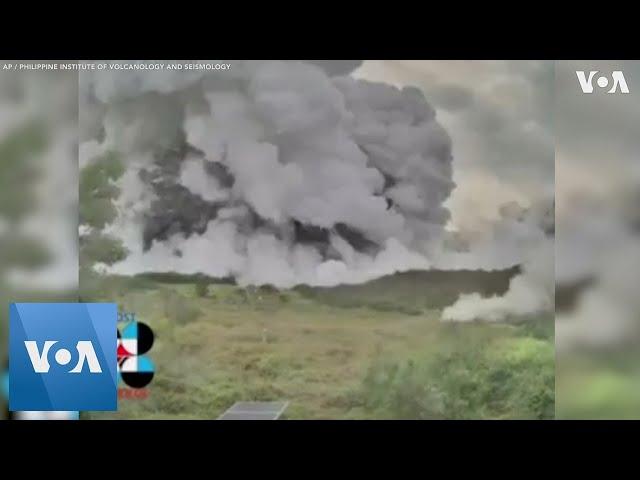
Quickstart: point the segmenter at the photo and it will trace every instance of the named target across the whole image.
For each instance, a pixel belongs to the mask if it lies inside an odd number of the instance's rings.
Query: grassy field
[[[565,354],[559,357],[556,387],[558,399],[556,418],[562,419],[640,419],[640,358],[636,348],[620,349],[613,351]]]
[[[552,316],[518,324],[445,324],[440,321],[440,308],[429,308],[429,294],[420,295],[399,275],[369,285],[328,289],[300,288],[281,292],[271,287],[243,288],[230,284],[213,284],[198,288],[196,283],[168,283],[146,278],[104,277],[98,281],[102,294],[93,296],[93,300],[116,301],[122,310],[135,312],[139,320],[153,327],[157,339],[149,355],[157,367],[148,400],[120,400],[118,413],[91,413],[90,418],[177,418],[214,419],[238,400],[289,400],[286,419],[417,418],[549,418],[553,416],[554,349]],[[345,301],[346,290],[350,301]]]

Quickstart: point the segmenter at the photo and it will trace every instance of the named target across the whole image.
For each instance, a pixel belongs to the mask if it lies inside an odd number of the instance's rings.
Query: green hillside
[[[270,286],[242,288],[231,283],[217,283],[202,276],[170,284],[152,277],[95,277],[92,297],[87,291],[85,300],[116,301],[123,310],[136,312],[138,319],[153,327],[157,341],[149,354],[157,369],[147,400],[121,399],[118,413],[91,413],[90,418],[215,418],[238,400],[289,400],[286,418],[553,418],[554,376],[553,316],[547,315],[521,323],[489,324],[451,324],[440,322],[441,296],[456,297],[455,292],[474,287],[471,277],[480,283],[475,288],[503,289],[515,271],[470,275],[466,272],[408,272],[385,277],[363,285],[326,288],[299,287],[283,291]]]

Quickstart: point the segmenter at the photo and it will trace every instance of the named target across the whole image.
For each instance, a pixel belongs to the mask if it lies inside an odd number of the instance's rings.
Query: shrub
[[[280,302],[285,304],[290,302],[290,296],[285,293],[280,293],[278,298]]]
[[[236,304],[245,305],[250,303],[250,299],[249,294],[247,290],[239,288],[232,293],[229,298],[232,303]]]
[[[125,168],[118,154],[114,152],[109,152],[96,159],[90,164],[82,169],[80,173],[79,192],[80,200],[79,205],[80,223],[89,225],[93,227],[100,228],[113,221],[117,213],[112,201],[117,198],[120,192],[114,182],[123,175]]]
[[[259,286],[257,290],[261,294],[274,294],[278,292],[278,289],[274,286],[270,284],[264,284]]]
[[[458,419],[520,418],[533,419],[550,419],[554,417],[554,386],[555,382],[553,344],[529,338],[503,340],[496,345],[491,344],[477,345],[462,341],[452,351],[441,351],[433,355],[398,363],[386,363],[377,361],[369,368],[362,385],[362,401],[367,409],[382,413],[385,417],[411,419],[431,419],[435,418]]]
[[[88,266],[94,263],[99,262],[111,265],[126,258],[128,251],[119,239],[106,234],[93,232],[88,236],[83,238],[80,249],[82,263]]]
[[[189,300],[180,295],[172,291],[165,296],[165,303],[164,308],[166,317],[170,320],[177,324],[187,324],[196,320],[199,316],[201,312],[197,308],[190,304]]]
[[[200,281],[195,284],[195,288],[196,296],[202,298],[202,297],[206,297],[208,293],[208,285],[205,281]]]

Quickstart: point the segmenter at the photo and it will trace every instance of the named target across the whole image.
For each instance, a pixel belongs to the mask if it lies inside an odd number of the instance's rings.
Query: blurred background
[[[636,132],[640,118],[640,62],[582,61],[556,62],[556,375],[556,418],[616,419],[640,417],[640,301],[638,289],[640,278],[640,160],[640,138]],[[630,93],[606,93],[610,89],[597,88],[596,81],[602,75],[610,79],[612,71],[623,71]],[[594,78],[595,91],[591,94],[582,93],[576,71],[598,71]]]
[[[19,62],[0,61],[0,171],[0,372],[3,388],[0,397],[0,408],[3,416],[8,416],[6,401],[6,383],[8,323],[8,303],[19,301],[77,301],[78,275],[77,230],[77,189],[78,74],[73,71],[23,71],[4,68]]]
[[[640,117],[640,62],[555,61],[555,116],[549,124],[555,135],[556,254],[555,259],[556,293],[556,418],[640,418],[640,296],[637,292],[640,278],[640,161],[640,139],[636,132]],[[73,71],[16,71],[0,69],[0,363],[3,393],[5,389],[8,302],[13,301],[77,301],[78,294],[78,73]],[[610,76],[612,71],[623,71],[630,94],[609,94],[597,88],[593,94],[583,94],[575,72],[592,70]],[[6,396],[0,395],[0,410],[7,416]],[[531,189],[539,180],[533,173]],[[376,77],[375,69],[366,76]],[[547,192],[548,185],[541,185],[541,190]]]

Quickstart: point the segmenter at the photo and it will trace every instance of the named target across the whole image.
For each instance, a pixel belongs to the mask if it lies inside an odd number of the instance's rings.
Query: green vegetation
[[[101,262],[110,265],[126,258],[127,251],[118,240],[108,235],[94,232],[81,238],[81,260],[88,262]]]
[[[437,348],[434,352],[404,362],[374,365],[368,372],[361,395],[363,403],[369,411],[379,412],[380,416],[405,419],[508,419],[513,418],[550,419],[554,417],[554,378],[553,343],[530,338],[502,338],[486,339],[481,343],[474,341],[473,337],[465,334],[459,338],[455,348],[447,349]]]
[[[49,139],[46,126],[38,120],[29,120],[0,136],[0,362],[5,362],[7,352],[9,303],[30,298],[34,301],[42,299],[37,292],[16,291],[7,281],[7,274],[15,269],[24,270],[40,268],[50,262],[50,253],[45,241],[37,235],[24,233],[20,228],[22,222],[38,208],[37,186],[43,175],[42,156],[48,147]]]
[[[197,297],[206,297],[208,294],[208,284],[204,281],[198,281],[195,285],[195,292]]]
[[[210,284],[214,283],[221,284],[235,285],[235,281],[232,277],[218,278],[213,278],[200,274],[185,275],[172,272],[150,272],[146,273],[141,273],[134,276],[138,278],[160,283],[179,284],[191,284],[197,282],[203,281]]]
[[[619,348],[614,351],[608,350],[597,354],[593,352],[565,354],[558,363],[556,388],[558,399],[556,417],[560,419],[640,419],[640,358],[634,346],[628,349]]]
[[[379,279],[367,295],[367,284],[359,286],[359,297],[344,308],[342,287],[331,289],[299,288],[283,291],[272,286],[244,287],[197,277],[176,283],[160,282],[145,276],[130,277],[96,276],[96,296],[87,299],[116,301],[122,309],[135,312],[139,320],[151,325],[157,339],[149,355],[158,368],[146,400],[121,399],[118,413],[92,413],[91,418],[215,418],[238,400],[290,400],[285,418],[552,418],[554,402],[553,317],[549,315],[519,324],[450,324],[440,322],[440,308],[428,308],[431,293],[417,294],[418,288],[412,287],[415,297],[404,292],[407,283],[395,276]],[[198,295],[199,283],[209,285],[210,295]],[[380,300],[379,283],[386,283],[387,296]]]
[[[96,159],[89,165],[83,168],[80,173],[80,186],[79,193],[80,197],[79,212],[81,225],[87,225],[100,229],[113,221],[117,213],[112,201],[119,196],[119,190],[114,182],[124,174],[124,166],[118,154],[114,152],[109,152]]]
[[[47,147],[49,139],[44,125],[37,121],[32,121],[24,124],[0,138],[0,219],[11,222],[17,221],[35,208],[37,200],[34,189],[42,172],[39,156]]]
[[[115,277],[103,278],[94,272],[93,268],[96,263],[111,265],[125,258],[128,252],[119,239],[99,231],[106,225],[113,221],[117,213],[113,202],[118,196],[120,192],[115,182],[124,174],[124,166],[117,152],[110,151],[95,159],[81,170],[79,191],[80,195],[80,224],[92,229],[89,234],[80,237],[79,262],[80,267],[79,278],[80,289],[79,293],[80,301],[84,301],[99,294],[110,296],[116,294],[119,289],[134,289],[145,282],[134,279]]]
[[[405,309],[407,314],[417,314],[426,309],[443,308],[454,303],[460,293],[470,293],[477,292],[486,296],[503,294],[507,291],[510,279],[520,271],[518,266],[507,270],[489,271],[473,271],[469,270],[447,271],[432,270],[428,271],[409,271],[379,278],[365,284],[353,285],[342,285],[337,287],[315,288],[304,285],[295,287],[296,291],[321,303],[344,308],[357,308],[364,304],[381,311]]]
[[[47,264],[50,260],[50,254],[42,242],[33,237],[13,232],[7,232],[0,236],[0,265],[2,265],[2,269],[9,269],[13,267],[18,267],[24,269],[37,269]]]
[[[169,289],[167,291],[162,303],[164,316],[166,318],[174,325],[181,325],[191,323],[195,321],[199,317],[200,313],[199,309],[193,306],[194,302],[180,294]]]

